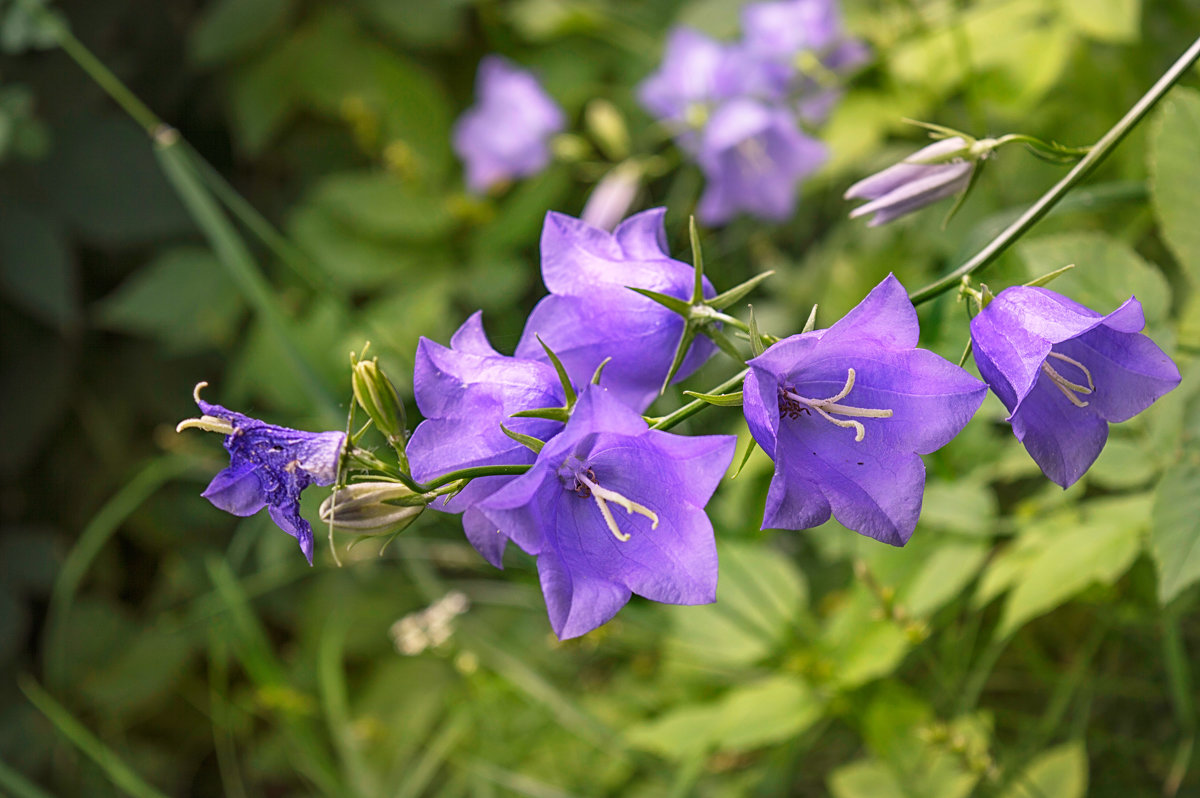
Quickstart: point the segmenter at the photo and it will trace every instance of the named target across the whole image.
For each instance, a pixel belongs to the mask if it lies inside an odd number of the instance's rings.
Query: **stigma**
[[[811,415],[815,412],[820,417],[836,426],[855,430],[855,442],[861,442],[865,435],[865,426],[854,418],[890,418],[893,414],[892,409],[859,408],[842,402],[850,393],[855,385],[856,373],[853,368],[849,368],[844,386],[837,394],[823,399],[814,399],[800,395],[792,388],[781,387],[779,391],[779,409],[782,416],[791,419],[797,419],[802,415]],[[845,418],[834,418],[841,415]]]
[[[630,515],[639,514],[651,520],[651,529],[657,529],[659,522],[657,514],[647,507],[615,491],[605,488],[598,484],[594,470],[581,463],[576,463],[567,476],[573,478],[573,491],[581,498],[590,499],[595,502],[608,529],[618,541],[625,542],[631,539],[631,535],[620,529],[609,505],[615,505],[623,509]]]
[[[1083,375],[1087,382],[1086,386],[1069,380],[1047,362],[1043,361],[1041,368],[1058,390],[1075,406],[1079,408],[1087,407],[1089,403],[1080,399],[1078,395],[1091,395],[1095,390],[1095,384],[1089,370],[1079,361],[1057,352],[1051,351],[1047,358],[1054,358],[1077,368]]]

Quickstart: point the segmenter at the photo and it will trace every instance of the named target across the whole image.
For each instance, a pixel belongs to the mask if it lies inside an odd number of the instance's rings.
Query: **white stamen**
[[[176,428],[176,433],[181,432],[187,429],[200,429],[206,431],[219,433],[227,436],[233,434],[235,430],[233,426],[228,420],[208,415],[204,415],[199,418],[186,419],[178,424]]]
[[[1075,406],[1081,408],[1089,406],[1088,402],[1080,400],[1076,394],[1091,395],[1095,390],[1095,384],[1089,370],[1079,361],[1057,352],[1050,352],[1048,356],[1073,365],[1083,373],[1088,383],[1086,387],[1068,380],[1046,362],[1041,363],[1041,369],[1050,379],[1058,390]]]
[[[846,398],[853,388],[856,380],[856,371],[850,367],[844,387],[835,395],[822,399],[813,399],[801,396],[792,391],[783,391],[785,396],[817,412],[821,417],[839,427],[855,429],[855,442],[861,442],[865,435],[865,428],[862,423],[851,420],[834,418],[832,414],[850,417],[867,418],[890,418],[894,414],[891,409],[860,408],[839,403],[842,399]]]
[[[607,504],[609,502],[616,504],[626,510],[628,514],[638,513],[650,519],[652,523],[651,529],[657,529],[659,519],[656,513],[645,506],[631,500],[620,494],[602,487],[581,471],[576,473],[575,478],[583,485],[587,486],[601,513],[611,533],[619,540],[623,542],[632,539],[629,534],[621,532]]]

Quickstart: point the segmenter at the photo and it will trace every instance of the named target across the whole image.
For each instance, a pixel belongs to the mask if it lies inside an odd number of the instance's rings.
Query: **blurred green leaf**
[[[1160,470],[1162,463],[1161,454],[1153,450],[1145,439],[1137,438],[1126,438],[1118,437],[1110,431],[1110,437],[1096,462],[1087,472],[1087,481],[1112,489],[1129,488],[1143,485],[1150,481]]]
[[[1193,455],[1167,470],[1157,488],[1153,512],[1150,549],[1159,571],[1158,595],[1161,602],[1165,605],[1186,588],[1200,579],[1200,458]]]
[[[424,193],[386,173],[369,172],[340,173],[325,178],[312,194],[311,203],[321,209],[360,234],[385,239],[428,241],[444,237],[455,223],[444,197]]]
[[[182,678],[196,648],[195,641],[179,631],[151,626],[134,635],[104,659],[91,662],[77,687],[97,711],[114,720],[140,711],[165,697]]]
[[[294,7],[294,0],[216,0],[205,7],[201,18],[190,39],[190,53],[192,60],[200,66],[211,67],[254,53],[267,39],[285,27]]]
[[[982,482],[965,477],[951,481],[943,480],[931,481],[927,483],[921,508],[920,525],[972,536],[988,536],[993,530],[997,509],[997,501],[994,492]]]
[[[1095,500],[1087,503],[1088,516],[1076,524],[1067,523],[1062,530],[1052,537],[1015,581],[997,629],[998,636],[1007,636],[1029,620],[1053,609],[1093,583],[1111,584],[1127,570],[1137,555],[1141,537],[1147,526],[1150,513],[1150,499],[1147,494],[1130,498]]]
[[[17,474],[35,455],[47,436],[55,429],[68,405],[74,367],[73,357],[62,342],[38,329],[17,324],[6,317],[4,334],[0,336],[0,438],[5,442],[0,448],[0,474]]]
[[[1137,40],[1141,21],[1141,0],[1063,0],[1064,17],[1080,32],[1102,41],[1121,42],[1133,42]]]
[[[1147,159],[1151,178],[1151,196],[1164,238],[1182,267],[1190,276],[1195,292],[1200,292],[1200,215],[1200,195],[1196,188],[1200,183],[1200,160],[1197,156],[1197,143],[1200,139],[1200,93],[1193,88],[1178,88],[1163,101],[1152,124]]]
[[[907,794],[889,768],[884,764],[875,760],[863,759],[838,768],[830,774],[828,784],[830,791],[835,798],[907,798]]]
[[[1008,789],[1002,794],[1002,798],[1039,798],[1052,796],[1056,798],[1082,798],[1087,794],[1088,780],[1088,760],[1082,742],[1074,741],[1056,747],[1042,753],[1029,764],[1019,776],[1012,781]]]
[[[97,304],[95,309],[99,324],[106,328],[157,339],[174,351],[185,352],[207,347],[219,347],[232,342],[238,322],[244,311],[244,305],[231,278],[210,250],[194,247],[167,249]]]
[[[0,289],[5,297],[40,321],[61,330],[69,330],[79,322],[79,278],[66,230],[51,217],[32,208],[19,205],[17,201],[0,193]]]
[[[1163,274],[1140,256],[1128,245],[1101,233],[1083,232],[1040,237],[1023,242],[1016,247],[1031,278],[1072,263],[1076,267],[1055,280],[1050,288],[1102,313],[1108,313],[1132,296],[1136,296],[1143,306],[1148,325],[1152,326],[1165,320],[1170,306],[1170,289]]]
[[[807,587],[802,575],[787,559],[762,546],[728,543],[718,545],[721,568],[716,604],[668,610],[672,618],[672,632],[667,644],[673,655],[683,664],[698,662],[711,666],[724,667],[750,664],[768,655],[787,638],[807,600]]]
[[[404,43],[416,46],[449,47],[461,42],[467,9],[472,0],[355,0],[381,29],[393,34]]]

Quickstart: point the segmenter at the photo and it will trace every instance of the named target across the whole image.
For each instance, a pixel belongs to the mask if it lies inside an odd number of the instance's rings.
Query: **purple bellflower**
[[[565,118],[561,109],[540,85],[532,73],[521,69],[502,57],[489,55],[480,62],[476,86],[477,102],[458,119],[453,130],[453,148],[466,165],[466,183],[472,192],[483,193],[496,185],[515,178],[529,176],[542,170],[550,161],[549,139],[565,127]]]
[[[958,367],[931,352],[915,348],[919,333],[916,313],[900,282],[890,274],[858,305],[830,328],[792,336],[777,343],[750,361],[744,388],[744,413],[755,440],[776,463],[768,493],[762,528],[803,529],[822,524],[832,515],[844,526],[891,545],[903,546],[914,532],[922,501],[925,472],[920,456],[944,446],[964,427],[983,401],[987,387]]]
[[[698,217],[707,224],[723,224],[742,211],[770,220],[784,220],[791,216],[796,204],[798,183],[823,163],[827,153],[823,145],[800,131],[791,111],[746,98],[738,98],[719,107],[704,129],[697,159],[708,181],[697,210]]]
[[[327,486],[336,481],[339,462],[347,436],[337,431],[313,433],[272,425],[202,400],[198,394],[207,383],[197,384],[194,396],[203,417],[181,421],[176,430],[195,428],[224,433],[224,445],[230,456],[230,466],[215,476],[202,495],[220,509],[240,517],[253,515],[266,506],[272,519],[279,527],[297,540],[308,562],[312,565],[314,542],[311,526],[300,514],[300,493],[310,485]]]
[[[1146,326],[1140,303],[1132,297],[1106,316],[1042,287],[1014,286],[1002,291],[972,320],[970,326],[975,358],[981,374],[1010,412],[1012,431],[1047,477],[1064,488],[1076,482],[1098,457],[1107,439],[1109,423],[1123,422],[1144,410],[1181,381],[1176,364],[1141,330]]]
[[[540,360],[547,359],[538,337],[560,358],[575,385],[587,384],[603,360],[612,357],[603,373],[603,384],[635,410],[644,410],[657,395],[666,376],[684,328],[683,317],[654,301],[631,290],[626,286],[648,289],[688,301],[694,286],[694,268],[669,256],[663,223],[665,208],[644,211],[625,220],[611,233],[564,214],[548,212],[541,237],[542,277],[550,293],[533,308],[516,349],[516,357]],[[703,364],[716,348],[709,339],[697,336],[674,380],[683,380]],[[703,285],[706,298],[717,294],[706,278]]]
[[[511,414],[523,410],[565,406],[565,394],[554,369],[544,362],[505,356],[492,348],[483,329],[481,312],[476,312],[453,335],[449,349],[422,337],[418,345],[414,369],[414,392],[417,405],[426,419],[415,428],[406,450],[414,479],[423,482],[454,470],[487,465],[525,464],[534,462],[534,452],[505,434],[501,427],[545,441],[564,427],[561,422],[535,418],[510,418]],[[474,479],[450,501],[436,500],[429,507],[446,512],[463,513],[463,528],[468,539],[490,562],[498,562],[504,543],[473,506],[514,477],[493,476]]]
[[[560,640],[580,636],[610,620],[634,593],[655,601],[676,604],[701,604],[714,602],[717,580],[717,557],[712,525],[703,510],[732,458],[735,442],[732,436],[681,436],[649,429],[645,421],[604,389],[590,384],[581,395],[564,430],[544,445],[531,469],[476,505],[491,524],[491,535],[500,542],[491,560],[497,567],[508,539],[535,557],[552,627]]]
[[[959,193],[967,188],[976,165],[975,159],[968,157],[972,148],[962,137],[950,137],[926,146],[903,161],[852,185],[844,194],[845,199],[866,199],[870,201],[850,211],[850,219],[875,213],[868,226],[878,226],[915,211],[941,199]]]
[[[702,126],[712,105],[732,95],[734,87],[728,84],[725,75],[729,50],[727,46],[689,28],[675,28],[669,37],[659,69],[638,86],[638,98],[642,105],[659,119],[677,124],[682,131],[685,127],[697,128]],[[685,146],[694,141],[694,136],[684,135],[680,142]]]

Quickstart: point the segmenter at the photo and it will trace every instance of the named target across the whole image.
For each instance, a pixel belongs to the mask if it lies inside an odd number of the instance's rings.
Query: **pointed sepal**
[[[671,296],[650,290],[629,286],[625,286],[630,290],[642,295],[660,304],[674,312],[680,315],[685,319],[690,319],[692,315],[692,306],[687,302]]]
[[[566,370],[560,359],[546,343],[538,335],[537,339],[554,367],[559,378],[566,398],[566,409],[569,411],[574,405],[577,399],[577,396]]]
[[[774,270],[768,270],[710,299],[703,301],[713,309],[722,310],[737,303],[751,292],[761,283],[775,274]]]
[[[734,393],[724,394],[708,394],[685,390],[683,393],[686,395],[715,406],[730,407],[742,406],[743,400],[743,393],[740,391]]]
[[[510,438],[533,451],[535,453],[539,453],[544,445],[544,442],[537,438],[519,433],[509,429],[502,424],[500,426],[503,433]]]

